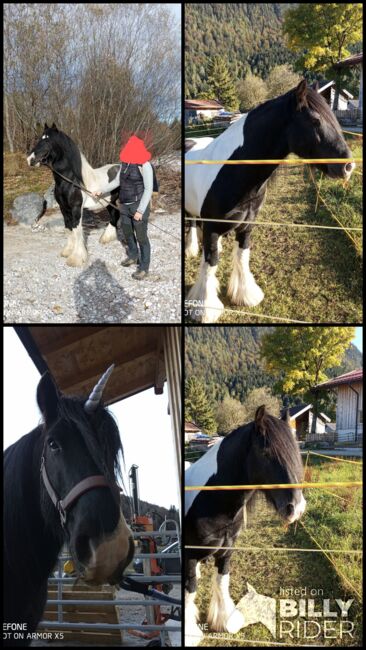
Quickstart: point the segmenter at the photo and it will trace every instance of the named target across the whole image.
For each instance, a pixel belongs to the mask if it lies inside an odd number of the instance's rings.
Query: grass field
[[[348,618],[355,626],[352,639],[347,635],[342,638],[326,638],[323,631],[313,639],[304,637],[301,621],[316,620],[322,622],[324,618],[315,618],[309,614],[304,618],[294,619],[300,622],[300,634],[291,638],[280,634],[280,621],[277,605],[277,631],[275,640],[262,622],[243,628],[236,636],[225,634],[224,638],[208,633],[201,645],[208,646],[252,646],[255,640],[257,645],[273,642],[295,646],[314,645],[338,647],[359,646],[362,642],[362,606],[360,597],[362,572],[360,555],[330,554],[335,566],[320,552],[278,551],[237,551],[233,554],[230,575],[230,593],[236,605],[247,591],[247,581],[260,594],[278,599],[289,597],[297,601],[301,596],[287,596],[279,590],[295,588],[306,589],[305,599],[314,598],[316,611],[322,610],[323,599],[330,599],[331,611],[336,610],[335,599],[353,599]],[[302,520],[306,528],[300,525],[285,528],[275,513],[261,500],[255,512],[248,514],[248,527],[237,540],[236,547],[257,547],[309,549],[318,549],[312,537],[325,549],[357,550],[362,548],[362,517],[361,488],[336,488],[325,492],[321,489],[304,490],[308,508]],[[361,480],[360,466],[310,457],[310,466],[307,470],[306,480],[320,482]],[[211,594],[212,560],[205,565],[201,563],[201,573],[196,600],[200,614],[200,622],[205,623]],[[309,633],[313,634],[315,627],[309,626]],[[245,640],[251,640],[252,644],[245,644]],[[310,590],[315,590],[315,595],[310,595]],[[339,622],[335,627],[339,631]]]
[[[217,275],[220,285],[220,297],[226,308],[219,321],[227,323],[270,323],[266,316],[284,319],[294,319],[308,322],[357,323],[362,322],[362,260],[361,255],[362,233],[352,231],[353,243],[343,231],[257,225],[253,229],[251,239],[251,269],[257,282],[264,292],[264,300],[255,308],[232,306],[226,295],[231,268],[231,258],[234,238],[233,233],[223,239],[223,251],[221,255]],[[266,201],[257,218],[258,221],[335,226],[340,225],[321,202],[315,214],[316,190],[307,169],[302,167],[280,169],[276,179],[268,188]],[[359,164],[346,187],[341,182],[322,177],[319,193],[345,227],[362,227],[362,177]],[[200,260],[190,258],[185,260],[185,283],[187,292],[196,279]],[[354,157],[362,157],[362,143],[359,138],[350,144]],[[316,170],[315,175],[319,183],[320,173]]]

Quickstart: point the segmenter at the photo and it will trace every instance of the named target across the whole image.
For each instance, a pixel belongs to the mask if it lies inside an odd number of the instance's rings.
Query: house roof
[[[361,52],[356,54],[355,54],[348,57],[340,61],[335,64],[334,65],[335,68],[346,66],[353,66],[362,63],[363,59],[363,53]]]
[[[319,90],[318,91],[320,94],[324,92],[328,87],[331,87],[336,84],[334,80],[330,81],[324,80],[318,82],[319,86]],[[353,98],[353,95],[348,91],[344,89],[341,89],[340,92],[349,98]]]
[[[191,422],[185,422],[185,433],[196,433],[201,431],[199,427],[193,423]]]
[[[301,415],[307,411],[312,409],[313,408],[313,404],[301,404],[289,408],[288,410],[291,419],[296,419]],[[319,417],[325,421],[330,422],[330,418],[326,415],[323,413],[318,413],[318,417]],[[281,412],[281,416],[285,415],[287,409],[282,409]]]
[[[358,382],[362,381],[363,377],[363,368],[357,369],[344,374],[339,376],[335,378],[321,383],[316,386],[315,389],[332,388],[338,385],[345,384],[349,384]]]
[[[222,104],[221,104],[215,99],[211,100],[207,100],[201,99],[194,100],[188,99],[190,100],[185,100],[184,107],[186,109],[216,109],[216,110],[224,108]]]

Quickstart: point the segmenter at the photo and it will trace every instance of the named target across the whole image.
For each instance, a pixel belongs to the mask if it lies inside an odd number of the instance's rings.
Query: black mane
[[[266,446],[271,456],[279,462],[282,467],[287,469],[298,481],[303,477],[303,468],[301,458],[299,451],[298,444],[295,438],[286,422],[271,415],[265,412],[262,422],[263,426],[261,432],[265,439]]]
[[[51,142],[54,142],[56,146],[58,146],[62,152],[63,156],[67,161],[68,165],[64,168],[68,171],[72,170],[73,174],[79,182],[83,182],[82,175],[82,169],[81,154],[78,147],[67,134],[61,131],[50,128],[51,129],[46,129],[45,133],[50,137]]]

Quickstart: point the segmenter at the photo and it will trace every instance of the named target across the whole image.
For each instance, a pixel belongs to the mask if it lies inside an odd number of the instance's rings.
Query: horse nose
[[[286,516],[289,518],[293,516],[295,511],[294,505],[291,503],[289,503],[286,507]]]
[[[346,164],[345,165],[344,169],[347,175],[350,175],[355,167],[355,163],[354,162],[350,162]]]

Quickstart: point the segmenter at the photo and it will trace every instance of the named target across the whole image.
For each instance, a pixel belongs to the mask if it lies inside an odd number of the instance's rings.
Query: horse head
[[[290,152],[294,153],[303,158],[351,158],[352,154],[344,138],[339,124],[334,114],[323,97],[319,94],[317,84],[311,88],[307,87],[306,81],[302,80],[297,87],[288,93],[289,105],[289,120],[286,132],[287,139]],[[338,163],[317,164],[316,166],[328,176],[332,178],[338,178],[349,179],[355,166],[355,162]]]
[[[117,426],[112,416],[101,404],[102,393],[113,369],[112,365],[97,383],[87,400],[63,395],[58,390],[49,374],[43,374],[37,389],[37,401],[43,416],[41,468],[41,501],[43,516],[48,525],[59,531],[61,526],[68,539],[75,566],[85,580],[92,583],[118,582],[133,556],[134,546],[131,532],[122,514],[119,491],[116,481],[116,474],[119,470],[118,455],[122,448]]]
[[[54,151],[55,135],[59,132],[54,122],[51,127],[48,127],[47,123],[45,123],[43,134],[27,158],[28,165],[38,167],[42,164],[46,164],[52,162]]]
[[[301,456],[298,444],[290,428],[285,415],[283,420],[278,419],[266,412],[265,405],[257,409],[252,429],[252,442],[247,460],[249,471],[250,484],[293,484],[300,483],[303,478],[303,468]],[[268,501],[273,505],[280,516],[289,523],[296,521],[303,515],[306,505],[301,488],[269,489],[262,490]]]

